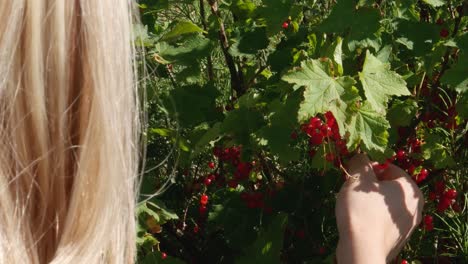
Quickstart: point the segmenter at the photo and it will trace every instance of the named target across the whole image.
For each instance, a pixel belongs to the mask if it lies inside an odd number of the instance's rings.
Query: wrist
[[[379,240],[369,238],[361,238],[358,240],[346,239],[348,238],[341,239],[341,237],[337,247],[336,254],[336,259],[338,264],[386,264],[386,255],[381,247],[382,246],[375,242]]]

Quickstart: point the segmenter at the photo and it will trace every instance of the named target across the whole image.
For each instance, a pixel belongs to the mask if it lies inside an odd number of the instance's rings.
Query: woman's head
[[[134,218],[135,186],[138,154],[138,115],[131,33],[131,0],[16,0],[0,2],[0,226],[0,263],[128,263],[133,261],[135,224]]]

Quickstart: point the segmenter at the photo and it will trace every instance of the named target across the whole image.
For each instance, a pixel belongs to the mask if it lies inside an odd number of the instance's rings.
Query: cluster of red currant
[[[422,167],[424,160],[420,158],[421,150],[421,145],[422,143],[420,139],[416,138],[410,138],[407,142],[405,147],[396,151],[396,153],[392,159],[392,161],[395,161],[397,165],[404,169],[418,184],[426,180],[429,175],[429,171],[426,168]]]
[[[324,121],[318,116],[312,117],[308,123],[302,125],[301,130],[309,137],[309,156],[314,157],[317,152],[317,149],[324,144],[326,144],[327,150],[325,156],[325,160],[333,163],[336,167],[340,167],[342,163],[342,159],[346,157],[350,154],[346,146],[346,141],[340,136],[338,125],[335,118],[331,112],[326,112],[324,115]],[[294,132],[291,136],[294,140],[297,136]]]
[[[456,199],[457,195],[457,191],[454,189],[447,189],[445,184],[444,181],[439,181],[435,183],[435,190],[430,192],[429,195],[429,200],[437,202],[437,211],[439,212],[443,212],[449,208],[450,208],[451,206],[454,211],[459,212],[461,211],[460,205],[457,203]]]

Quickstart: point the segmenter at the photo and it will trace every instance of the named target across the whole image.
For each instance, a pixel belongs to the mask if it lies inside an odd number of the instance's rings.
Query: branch
[[[219,38],[221,46],[225,59],[228,68],[229,68],[231,80],[231,86],[233,90],[237,92],[237,97],[240,97],[245,91],[243,87],[239,73],[237,69],[233,58],[229,52],[229,45],[227,36],[224,25],[222,21],[218,7],[217,0],[209,0],[210,5],[212,14],[217,17],[220,27],[219,34]]]
[[[208,26],[206,22],[206,17],[205,13],[204,0],[199,0],[200,14],[201,18],[201,22],[203,26],[204,31],[206,31],[208,30]],[[210,81],[213,81],[214,79],[214,75],[212,59],[211,55],[208,55],[207,60],[207,67],[208,77]]]
[[[448,62],[449,62],[450,54],[452,48],[447,46],[447,50],[444,55],[441,69],[439,74],[434,78],[433,83],[434,85],[438,85],[440,84],[440,80],[443,75],[445,72],[449,67]],[[462,6],[461,11],[456,18],[455,21],[454,29],[451,35],[451,37],[455,37],[457,35],[463,14],[464,7],[466,3],[465,2]]]

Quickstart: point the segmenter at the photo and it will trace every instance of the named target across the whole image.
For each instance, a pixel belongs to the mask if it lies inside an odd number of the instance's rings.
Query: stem
[[[208,31],[208,27],[206,21],[205,9],[204,4],[204,0],[199,0],[201,22],[203,26],[204,31]],[[214,80],[214,75],[212,58],[211,55],[208,55],[207,60],[207,68],[209,82]]]
[[[231,87],[236,93],[238,98],[245,93],[241,80],[240,75],[237,69],[233,58],[229,52],[229,45],[227,36],[224,25],[219,12],[218,5],[216,0],[209,0],[210,5],[212,14],[217,17],[220,26],[219,33],[219,38],[222,50],[225,58],[226,64],[230,72],[231,82]]]

